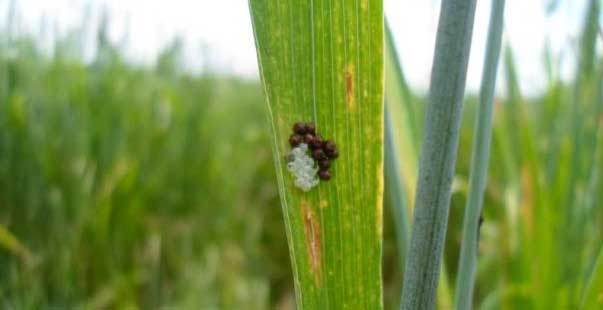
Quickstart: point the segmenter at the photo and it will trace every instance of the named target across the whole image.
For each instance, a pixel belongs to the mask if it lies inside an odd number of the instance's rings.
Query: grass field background
[[[259,82],[226,75],[207,69],[194,74],[182,69],[178,42],[165,48],[153,65],[137,65],[126,60],[123,51],[110,43],[102,28],[97,35],[98,46],[93,61],[83,61],[76,35],[58,39],[51,55],[42,49],[33,37],[0,33],[0,309],[144,308],[177,307],[192,309],[289,309],[294,306],[293,285],[264,109],[264,98]],[[529,97],[521,93],[511,49],[504,49],[500,68],[505,91],[496,98],[490,171],[486,193],[480,243],[475,304],[484,309],[552,309],[580,305],[582,297],[603,304],[602,263],[596,264],[603,238],[603,157],[602,59],[595,53],[600,43],[597,14],[585,14],[583,32],[576,44],[578,69],[573,80],[561,80],[558,74],[560,56],[548,54],[543,58],[548,88],[541,94]],[[467,186],[476,99],[471,93],[466,99],[445,255],[449,287],[454,284]],[[385,208],[384,276],[386,309],[397,306],[401,281],[391,209]],[[410,188],[420,142],[401,150],[404,183]],[[411,92],[402,102],[414,112],[413,134],[420,137],[424,96]]]

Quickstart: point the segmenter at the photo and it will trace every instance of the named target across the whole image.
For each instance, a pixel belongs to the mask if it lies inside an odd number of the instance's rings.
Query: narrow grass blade
[[[32,255],[28,248],[23,245],[13,234],[0,224],[0,248],[4,248],[13,254],[27,261],[32,259]]]
[[[479,223],[487,177],[491,138],[493,105],[495,86],[501,43],[503,24],[503,16],[505,0],[494,0],[492,4],[483,74],[481,83],[480,98],[473,141],[470,182],[468,191],[469,195],[465,209],[461,250],[456,284],[455,299],[456,309],[467,310],[471,309],[476,266],[479,231]]]
[[[574,100],[571,111],[572,119],[572,129],[573,135],[572,140],[573,144],[571,165],[567,166],[569,177],[565,186],[568,190],[565,203],[567,212],[570,213],[575,210],[574,206],[576,198],[576,192],[585,170],[583,160],[582,161],[584,149],[589,147],[584,142],[584,124],[586,104],[587,100],[585,100],[588,88],[588,83],[592,78],[594,71],[595,65],[597,32],[599,20],[600,4],[600,0],[590,0],[584,21],[583,31],[580,42],[580,51],[578,59],[578,68],[574,88]],[[571,221],[572,217],[568,216],[570,223],[567,225],[574,225]]]
[[[301,309],[382,309],[381,253],[382,225],[383,158],[383,10],[381,0],[345,1],[249,0],[261,76],[267,101],[267,113],[272,131],[274,160],[295,280],[297,307]],[[288,140],[294,122],[315,122],[318,134],[337,143],[341,155],[333,163],[331,181],[321,183],[308,192],[303,192],[294,186],[293,178],[288,172],[285,157],[290,151]]]
[[[582,309],[588,309],[586,310],[595,309],[599,309],[603,308],[603,246],[598,255],[587,276],[588,281],[583,294],[582,301]]]
[[[580,52],[578,62],[578,73],[577,77],[578,84],[582,82],[581,80],[589,79],[593,75],[595,66],[596,56],[596,44],[598,33],[599,22],[600,4],[600,0],[590,0],[585,14],[580,43]]]
[[[402,65],[397,52],[394,38],[388,23],[386,19],[385,27],[386,31],[385,41],[386,45],[385,56],[386,81],[385,92],[386,102],[395,105],[401,110],[401,114],[396,114],[401,120],[404,126],[404,131],[403,133],[405,145],[405,155],[407,148],[416,157],[415,153],[419,150],[420,132],[418,120],[419,116],[419,110],[417,104],[413,99],[413,94],[408,84],[402,68]]]
[[[404,268],[404,259],[406,255],[409,238],[409,228],[408,213],[406,204],[407,200],[407,195],[401,178],[400,161],[400,154],[398,153],[395,141],[394,130],[388,106],[386,104],[385,111],[385,169],[384,173],[385,177],[385,186],[389,195],[396,233],[397,247],[399,258],[400,268]]]
[[[424,137],[419,166],[419,176],[415,202],[414,215],[410,247],[406,265],[403,292],[402,309],[435,309],[436,294],[448,218],[452,178],[454,173],[462,107],[476,2],[472,0],[446,0],[442,3],[433,65],[424,132]]]
[[[385,40],[386,45],[385,56],[385,101],[388,106],[389,112],[388,114],[392,123],[393,136],[399,148],[404,155],[404,160],[399,163],[402,175],[402,184],[406,193],[414,193],[416,184],[419,141],[419,127],[417,121],[419,114],[417,102],[413,101],[413,96],[405,78],[399,58],[396,50],[393,36],[387,22],[385,24],[386,33]],[[409,210],[412,208],[414,199],[413,195],[406,195],[406,206]]]

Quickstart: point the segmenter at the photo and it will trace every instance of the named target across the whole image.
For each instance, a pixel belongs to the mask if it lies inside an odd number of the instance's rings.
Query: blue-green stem
[[[459,268],[456,285],[455,304],[457,310],[471,309],[476,267],[479,232],[479,222],[487,180],[487,176],[491,139],[493,102],[501,43],[503,24],[504,0],[494,0],[492,5],[484,66],[482,77],[478,111],[474,133],[469,190],[469,196],[466,204],[465,211]]]
[[[441,7],[426,115],[423,140],[419,168],[419,175],[415,203],[411,240],[405,268],[403,292],[402,309],[409,310],[422,309],[435,309],[437,289],[449,210],[452,180],[456,159],[460,123],[475,10],[476,0],[443,0]]]

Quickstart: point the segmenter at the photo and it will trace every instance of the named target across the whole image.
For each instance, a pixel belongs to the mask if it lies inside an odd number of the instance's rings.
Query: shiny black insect
[[[338,150],[336,144],[331,140],[323,140],[316,132],[316,127],[314,123],[308,123],[298,122],[293,125],[293,132],[289,138],[289,143],[292,147],[296,147],[302,143],[306,143],[308,145],[310,154],[319,168],[318,176],[321,180],[326,181],[330,180],[332,176],[330,171],[331,165],[331,161],[335,159],[339,156]]]

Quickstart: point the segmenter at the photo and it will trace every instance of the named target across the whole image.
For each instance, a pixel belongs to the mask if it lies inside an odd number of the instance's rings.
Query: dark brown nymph
[[[307,144],[309,145],[307,146],[311,146],[314,140],[315,140],[315,136],[308,133],[304,135],[303,142]]]
[[[301,136],[297,134],[292,134],[289,138],[289,142],[292,147],[295,147],[299,145],[303,140],[302,136]]]
[[[321,149],[317,149],[312,152],[312,157],[317,161],[321,161],[327,159],[327,157],[323,150]]]
[[[326,140],[323,145],[323,149],[325,153],[329,158],[334,159],[338,157],[338,152],[336,144],[331,140]]]
[[[326,159],[324,159],[319,161],[318,160],[318,165],[320,170],[327,170],[329,169],[331,165],[330,160]]]
[[[293,129],[294,133],[301,135],[304,135],[306,132],[306,125],[303,123],[299,122],[294,124]]]
[[[321,137],[319,136],[315,136],[313,140],[311,141],[310,148],[315,149],[319,149],[323,147],[323,141]]]
[[[330,180],[331,178],[331,174],[329,170],[320,170],[318,173],[320,179],[326,181]]]
[[[305,132],[314,135],[316,135],[316,128],[314,124],[310,122],[305,124]]]

